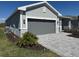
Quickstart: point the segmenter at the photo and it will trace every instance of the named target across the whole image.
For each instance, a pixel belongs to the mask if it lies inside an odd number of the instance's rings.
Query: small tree
[[[25,33],[24,34],[22,38],[18,40],[17,44],[19,45],[17,46],[21,46],[20,47],[28,45],[29,46],[36,45],[37,43],[38,38],[36,37],[37,36],[29,32],[27,32]]]

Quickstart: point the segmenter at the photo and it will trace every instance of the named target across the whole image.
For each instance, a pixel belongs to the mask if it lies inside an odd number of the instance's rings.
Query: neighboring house
[[[69,29],[74,29],[75,27],[75,29],[79,28],[79,17],[77,16],[60,16],[60,18],[62,22],[62,30]]]
[[[17,36],[22,37],[23,33],[27,32],[31,32],[36,35],[41,35],[45,34],[58,33],[61,31],[62,31],[62,29],[61,20],[59,20],[59,16],[62,16],[58,11],[47,2],[40,2],[33,4],[20,7],[18,7],[16,11],[6,20],[6,27],[8,27],[10,31],[17,35]]]

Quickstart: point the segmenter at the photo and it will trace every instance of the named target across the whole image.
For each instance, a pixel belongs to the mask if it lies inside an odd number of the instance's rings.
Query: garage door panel
[[[48,21],[43,21],[45,20],[41,21],[39,20],[38,22],[35,18],[34,22],[33,19],[27,19],[29,20],[28,23],[28,31],[34,33],[32,34],[40,35],[44,34],[55,33],[55,21],[50,21],[52,22]],[[32,20],[32,21],[31,22],[31,20]],[[35,22],[35,20],[36,20],[36,21]]]

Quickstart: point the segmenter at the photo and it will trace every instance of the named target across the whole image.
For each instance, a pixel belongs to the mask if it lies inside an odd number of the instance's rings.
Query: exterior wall
[[[11,17],[6,20],[6,25],[9,29],[9,30],[18,36],[20,36],[19,25],[20,20],[20,16],[19,12],[15,12],[12,16],[9,16]]]
[[[26,12],[26,15],[32,17],[39,17],[52,18],[57,18],[57,15],[56,15],[47,8],[44,6],[42,7],[40,7]],[[45,7],[45,11],[43,10]]]
[[[28,31],[28,18],[32,18],[35,19],[33,18],[38,19],[51,20],[55,20],[56,22],[55,21],[56,25],[56,33],[59,33],[59,24],[56,23],[59,22],[59,18],[56,16],[58,15],[56,15],[47,8],[45,6],[38,8],[32,10],[26,11],[25,15],[23,12],[20,12],[20,22],[21,20],[20,25],[21,31],[20,29],[21,36],[21,38],[23,33]],[[23,19],[27,20],[26,21],[26,24],[23,24]],[[46,12],[43,12],[43,8],[46,8]]]
[[[63,30],[66,29],[71,29],[78,28],[78,23],[79,21],[77,20],[73,20],[65,19],[63,20],[62,21],[62,26]]]
[[[22,13],[22,20],[25,20],[26,20],[26,15],[23,15]],[[23,21],[22,22],[22,28],[26,28],[26,24],[23,24]]]
[[[11,27],[9,27],[9,30],[19,37],[20,36],[20,32],[19,29]]]
[[[27,29],[21,29],[20,32],[20,36],[21,38],[26,31],[27,33]]]
[[[78,23],[79,21],[77,20],[72,20],[71,23],[71,27],[74,28],[78,28]]]
[[[69,27],[69,19],[62,19],[62,30],[70,28]]]
[[[28,31],[28,27],[27,20],[26,13],[23,12],[25,11],[20,11],[20,36],[21,38],[23,34]],[[25,20],[25,24],[23,24],[23,20]]]

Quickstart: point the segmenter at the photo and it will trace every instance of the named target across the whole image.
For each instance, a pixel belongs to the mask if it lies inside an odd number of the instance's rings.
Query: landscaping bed
[[[64,32],[71,33],[72,33],[72,29],[64,29]]]
[[[25,48],[34,49],[32,50],[36,49],[35,50],[45,49],[43,50],[47,49],[39,44],[35,44],[31,45],[26,45],[21,48]],[[17,40],[20,39],[20,38],[11,32],[12,33],[7,33],[6,35],[9,40],[14,43],[16,43]]]
[[[71,29],[64,29],[64,32],[70,33],[72,34],[68,35],[69,36],[77,38],[79,38],[79,28],[75,28]]]
[[[26,45],[21,47],[23,48],[35,50],[48,50],[46,48],[39,44],[35,44],[33,45]],[[12,33],[7,33],[6,35],[9,40],[10,41],[14,43],[16,43],[17,40],[20,39],[20,38],[11,32]]]
[[[16,36],[12,33],[8,33],[6,36],[3,30],[4,28],[0,30],[0,34],[1,36],[0,37],[2,37],[2,39],[0,39],[0,56],[13,56],[24,57],[22,56],[29,57],[59,57],[59,55],[54,52],[52,52],[48,49],[47,49],[44,47],[38,44],[36,45],[29,46],[27,45],[23,47],[18,47],[16,44],[16,42],[19,37]],[[4,41],[5,41],[5,42],[4,43]],[[4,51],[3,52],[3,50],[4,50]]]

